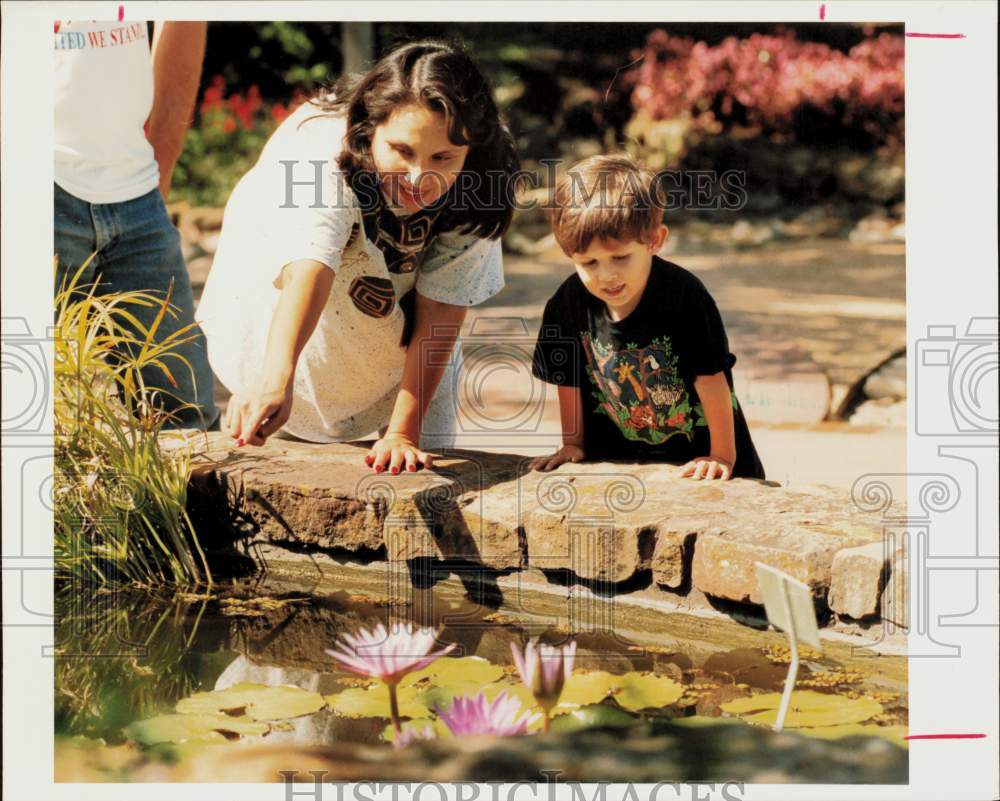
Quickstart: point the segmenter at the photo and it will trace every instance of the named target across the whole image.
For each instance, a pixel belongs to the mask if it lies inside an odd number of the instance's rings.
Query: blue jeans
[[[157,331],[158,338],[164,338],[193,322],[194,305],[191,285],[180,247],[180,235],[170,222],[158,188],[136,199],[116,203],[94,204],[79,199],[54,184],[54,214],[55,250],[58,258],[57,287],[61,286],[68,273],[71,277],[92,254],[97,254],[77,281],[82,287],[100,280],[99,289],[106,292],[150,291],[164,298],[173,279],[172,305],[176,307],[177,316],[165,315]],[[173,426],[211,428],[218,419],[219,412],[213,401],[213,375],[208,363],[204,335],[196,328],[197,339],[178,346],[174,351],[190,364],[190,370],[175,360],[171,373],[178,384],[174,388],[160,368],[150,367],[142,372],[147,386],[161,388],[165,392],[163,406],[177,415]],[[128,309],[145,326],[152,324],[158,309],[132,306]],[[177,409],[180,403],[194,403],[196,408]]]

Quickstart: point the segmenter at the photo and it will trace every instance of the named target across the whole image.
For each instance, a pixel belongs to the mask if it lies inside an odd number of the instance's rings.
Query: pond
[[[743,736],[763,750],[754,770],[766,772],[769,749],[776,743],[815,750],[815,781],[858,781],[856,768],[868,770],[865,781],[906,781],[905,741],[907,710],[905,659],[833,642],[820,653],[805,650],[785,734],[768,738],[789,663],[783,636],[723,619],[661,611],[594,598],[567,616],[566,588],[546,593],[528,587],[499,603],[490,587],[454,571],[427,577],[393,598],[391,571],[342,564],[335,588],[303,593],[301,576],[273,571],[262,578],[235,580],[205,593],[132,590],[58,598],[58,641],[55,677],[56,776],[65,781],[171,780],[276,780],[273,767],[251,768],[238,779],[227,776],[215,751],[235,748],[281,749],[289,768],[289,755],[336,748],[338,766],[353,760],[366,766],[358,776],[387,779],[412,757],[392,756],[431,747],[422,742],[394,752],[386,686],[346,671],[326,653],[345,634],[406,621],[437,629],[439,646],[454,644],[452,652],[400,682],[399,699],[403,729],[431,727],[442,749],[455,740],[438,715],[460,696],[484,692],[491,701],[501,693],[519,700],[527,713],[534,702],[519,676],[510,650],[534,637],[551,644],[576,641],[576,661],[546,735],[538,718],[516,742],[541,737],[578,749],[582,732],[610,733],[611,747],[641,751],[666,737],[730,743]],[[830,750],[860,737],[876,751],[871,765],[840,769]],[[604,767],[613,774],[588,779],[631,780],[633,767]],[[523,775],[504,775],[507,780],[540,778],[526,761]],[[482,766],[459,778],[483,779]],[[685,780],[684,776],[661,775],[661,780]]]

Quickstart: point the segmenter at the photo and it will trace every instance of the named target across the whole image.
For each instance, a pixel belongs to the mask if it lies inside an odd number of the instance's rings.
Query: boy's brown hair
[[[567,255],[584,252],[594,239],[648,242],[662,222],[665,208],[657,176],[628,155],[601,155],[585,159],[572,166],[557,182],[549,212],[549,220],[558,244]]]

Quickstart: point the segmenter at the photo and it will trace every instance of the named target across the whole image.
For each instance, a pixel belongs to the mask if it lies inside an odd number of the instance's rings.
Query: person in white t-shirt
[[[457,333],[468,309],[503,289],[500,237],[511,221],[518,164],[512,137],[502,121],[488,86],[471,58],[455,46],[419,41],[394,50],[365,74],[343,78],[334,89],[297,109],[273,134],[255,165],[241,180],[227,203],[218,248],[197,314],[208,341],[209,359],[220,380],[234,393],[221,426],[241,444],[260,445],[277,430],[314,442],[349,441],[382,432],[365,459],[374,471],[396,473],[432,464],[431,450],[454,444],[457,381],[461,366]]]
[[[157,22],[151,49],[145,22],[57,21],[54,32],[55,80],[54,225],[58,291],[86,263],[76,280],[81,289],[97,282],[99,292],[148,291],[169,299],[176,313],[164,316],[155,333],[159,342],[193,323],[193,296],[178,233],[170,221],[164,204],[176,160],[180,155],[197,93],[206,39],[206,22]],[[213,401],[213,381],[203,338],[193,329],[194,339],[175,346],[174,352],[187,362],[168,376],[156,366],[142,371],[146,386],[158,389],[173,426],[212,427],[219,415]],[[144,328],[153,324],[158,308],[129,307]]]

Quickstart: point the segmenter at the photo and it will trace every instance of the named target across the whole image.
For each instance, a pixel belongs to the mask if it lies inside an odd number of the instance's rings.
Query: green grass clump
[[[177,313],[170,303],[171,291],[161,298],[150,292],[97,293],[95,286],[81,286],[78,282],[86,263],[60,287],[56,295],[54,431],[55,476],[53,494],[56,583],[69,583],[78,588],[115,586],[130,583],[141,585],[211,583],[211,573],[185,508],[191,448],[164,449],[160,433],[173,418],[162,406],[175,384],[174,371],[191,369],[175,348],[195,337],[194,323],[160,339],[156,333],[165,317]],[[157,309],[153,323],[145,327],[134,314],[141,307]],[[142,371],[163,376],[163,387],[148,386]]]

